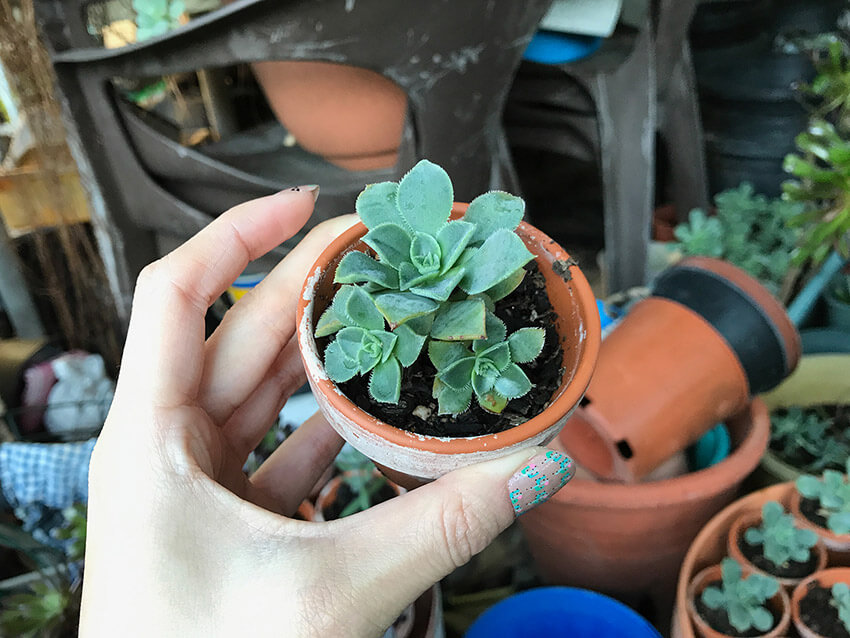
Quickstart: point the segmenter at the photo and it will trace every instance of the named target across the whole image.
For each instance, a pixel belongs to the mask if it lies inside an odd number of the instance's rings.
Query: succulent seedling
[[[183,0],[133,0],[132,6],[136,14],[136,22],[137,26],[136,39],[138,43],[163,34],[180,26],[180,20],[186,9]]]
[[[798,528],[792,515],[786,513],[782,505],[775,501],[769,501],[762,507],[762,526],[747,529],[744,534],[744,540],[751,545],[761,545],[763,556],[778,568],[787,566],[790,561],[805,563],[810,559],[811,548],[815,546],[818,540],[817,534],[811,530]]]
[[[836,534],[850,534],[850,482],[848,482],[847,475],[833,470],[826,470],[820,478],[809,475],[800,476],[796,482],[796,488],[803,497],[819,501],[820,508],[819,512],[826,517],[828,529]],[[846,471],[850,473],[850,459],[848,459]]]
[[[779,591],[779,582],[773,578],[755,573],[743,579],[741,566],[733,559],[726,557],[721,563],[721,576],[722,582],[720,588],[712,586],[704,588],[700,599],[709,609],[724,609],[730,623],[738,632],[745,632],[754,627],[762,633],[769,631],[774,626],[774,617],[764,604]]]
[[[830,604],[837,609],[840,620],[847,631],[850,632],[850,586],[846,583],[835,583],[831,589],[831,599]]]

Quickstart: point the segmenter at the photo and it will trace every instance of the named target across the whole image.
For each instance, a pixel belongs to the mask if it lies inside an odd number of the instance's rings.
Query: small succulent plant
[[[139,42],[164,34],[180,26],[180,20],[186,10],[183,0],[133,0],[132,6],[136,14],[136,23],[137,27],[136,38]]]
[[[428,348],[429,358],[437,370],[433,388],[433,395],[438,401],[439,414],[460,414],[469,407],[473,393],[481,407],[493,413],[501,413],[509,400],[524,396],[533,386],[524,372],[517,364],[532,362],[540,353],[544,343],[544,330],[539,328],[522,328],[507,336],[505,326],[493,313],[488,313],[486,318],[487,328],[487,338],[473,340],[471,349],[463,343],[438,341],[431,341]]]
[[[769,501],[762,507],[762,523],[760,527],[753,527],[746,530],[744,534],[744,540],[751,545],[761,545],[763,556],[778,568],[787,566],[790,561],[805,563],[810,559],[811,548],[815,546],[818,540],[817,534],[813,531],[796,527],[794,517],[786,513],[782,505],[775,501]]]
[[[838,416],[832,417],[821,408],[809,408],[791,407],[771,414],[771,447],[785,459],[796,467],[809,472],[820,472],[826,469],[841,469],[850,456],[850,436],[840,426],[836,427]]]
[[[831,600],[830,604],[837,609],[840,620],[847,631],[850,632],[850,586],[846,583],[835,583],[831,589]]]
[[[345,445],[334,461],[334,465],[340,472],[342,482],[347,485],[353,497],[349,503],[340,511],[338,517],[342,518],[367,509],[375,503],[375,498],[382,488],[388,484],[388,480],[379,472],[372,461],[355,449]]]
[[[721,587],[707,587],[702,591],[701,600],[710,609],[724,609],[731,625],[739,632],[745,632],[753,628],[763,633],[769,631],[774,626],[774,617],[764,604],[779,591],[779,582],[773,578],[755,573],[743,579],[741,566],[733,559],[726,557],[721,563]]]
[[[427,340],[436,352],[464,353],[453,372],[437,369],[448,381],[437,378],[434,392],[442,413],[459,413],[468,408],[473,391],[485,408],[499,413],[509,399],[524,395],[532,385],[515,363],[534,359],[540,348],[530,357],[519,352],[532,341],[542,343],[542,333],[519,331],[506,340],[504,324],[491,314],[495,302],[514,292],[525,276],[524,266],[534,258],[515,231],[524,213],[524,201],[508,193],[492,191],[473,199],[462,219],[450,220],[454,191],[448,175],[438,166],[423,159],[399,183],[385,182],[368,186],[357,198],[356,211],[368,229],[362,241],[375,253],[353,251],[344,255],[337,266],[333,280],[341,286],[315,326],[315,337],[334,337],[325,350],[325,367],[329,377],[340,384],[358,375],[370,374],[369,391],[374,401],[398,403],[403,369],[415,363]],[[485,342],[493,346],[485,357],[481,344]],[[462,384],[460,371],[467,371]],[[455,345],[435,345],[438,341]]]
[[[820,478],[810,475],[804,475],[799,477],[796,482],[796,488],[802,497],[819,501],[820,512],[827,520],[827,528],[835,534],[850,534],[850,482],[845,474],[832,470],[826,470]],[[850,473],[850,458],[847,462],[846,472]]]

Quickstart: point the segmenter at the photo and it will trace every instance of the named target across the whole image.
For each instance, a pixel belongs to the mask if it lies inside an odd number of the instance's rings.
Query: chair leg
[[[655,83],[654,50],[650,28],[644,27],[630,59],[611,74],[599,74],[593,79],[592,92],[596,103],[600,140],[600,152],[603,192],[605,246],[608,293],[645,284],[655,178],[655,134],[657,123],[657,101]]]

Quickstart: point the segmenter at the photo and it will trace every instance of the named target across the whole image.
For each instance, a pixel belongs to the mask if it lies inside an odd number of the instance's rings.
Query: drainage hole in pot
[[[579,405],[583,408],[586,407],[591,404],[591,400],[585,395],[581,398]]]
[[[627,441],[624,439],[617,442],[616,445],[618,451],[623,458],[628,459],[633,458],[633,451],[631,447]]]

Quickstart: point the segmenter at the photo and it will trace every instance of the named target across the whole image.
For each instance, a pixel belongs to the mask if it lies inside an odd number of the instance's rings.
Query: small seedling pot
[[[309,382],[320,408],[334,429],[350,444],[375,462],[390,479],[408,489],[466,465],[504,456],[528,447],[546,444],[556,436],[583,396],[592,375],[599,349],[600,325],[595,298],[589,285],[573,259],[550,238],[535,228],[522,222],[516,232],[534,255],[538,267],[546,282],[546,291],[557,315],[556,328],[563,350],[563,376],[546,409],[531,419],[502,432],[472,437],[440,437],[419,435],[383,422],[359,408],[327,376],[313,335],[315,322],[332,298],[335,291],[333,280],[336,267],[343,255],[352,250],[368,250],[361,240],[367,228],[360,222],[349,229],[328,246],[311,269],[299,299],[296,319],[300,350]],[[459,218],[466,211],[466,204],[454,204],[452,218]]]
[[[751,563],[740,548],[740,542],[744,542],[743,537],[747,529],[761,525],[762,519],[761,510],[745,510],[734,520],[729,530],[727,541],[727,547],[728,555],[740,564],[747,570],[775,578],[789,592],[808,576],[797,578],[781,577],[761,569]],[[825,544],[820,540],[811,548],[811,552],[816,556],[816,563],[811,573],[822,570],[826,567],[828,558]]]
[[[702,570],[694,577],[688,587],[687,600],[687,611],[698,635],[704,638],[729,638],[729,636],[714,629],[706,622],[698,612],[695,602],[709,584],[721,580],[721,565],[713,565]],[[776,595],[768,601],[768,605],[779,618],[775,626],[767,633],[759,634],[757,638],[776,638],[780,636],[784,636],[790,624],[791,617],[789,596],[784,588],[780,587]],[[751,572],[744,567],[743,571],[746,578]]]
[[[597,367],[581,407],[565,429],[561,438],[567,450],[580,465],[602,479],[638,482],[671,456],[698,440],[709,428],[746,408],[751,396],[773,388],[794,370],[800,357],[800,337],[780,304],[766,289],[738,268],[716,259],[697,257],[684,259],[658,277],[653,296],[638,303],[602,343]]]
[[[315,504],[312,520],[319,522],[328,520],[325,516],[325,512],[337,499],[341,488],[344,482],[344,475],[339,475],[329,480],[320,491]],[[387,486],[393,491],[395,496],[400,495],[406,491],[400,486],[388,481]],[[376,476],[380,476],[379,472],[375,471]]]
[[[821,539],[828,550],[830,565],[850,565],[850,534],[837,534],[817,524],[804,515],[801,510],[801,506],[803,499],[799,492],[795,488],[790,499],[790,510],[801,526],[815,531]]]
[[[798,584],[793,591],[791,598],[791,611],[793,624],[799,634],[803,638],[829,638],[811,629],[802,619],[800,607],[801,602],[812,589],[818,587],[830,589],[834,584],[841,583],[850,584],[850,568],[843,567],[822,570],[815,573]]]

